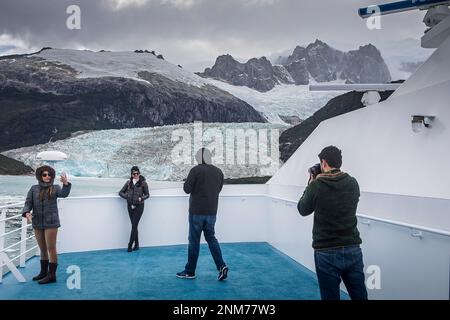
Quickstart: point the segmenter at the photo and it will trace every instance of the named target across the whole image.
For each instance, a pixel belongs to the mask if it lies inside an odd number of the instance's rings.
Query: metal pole
[[[2,235],[5,233],[5,222],[7,222],[3,219],[6,219],[6,209],[1,210],[0,219],[0,252],[2,252],[4,248],[5,237],[3,236],[1,236]],[[2,283],[3,271],[3,263],[4,263],[0,258],[0,265],[2,265],[0,268],[0,283]]]
[[[20,241],[21,239],[20,248],[20,255],[21,253],[20,260],[20,267],[25,267],[26,256],[27,255],[22,253],[26,252],[26,246],[27,230],[26,225],[27,227],[27,218],[22,217],[22,225],[21,234]]]

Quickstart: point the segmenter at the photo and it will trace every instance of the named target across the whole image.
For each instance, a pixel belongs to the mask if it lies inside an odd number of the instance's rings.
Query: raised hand
[[[60,177],[60,181],[65,185],[69,184],[68,183],[68,179],[66,175],[61,175]]]

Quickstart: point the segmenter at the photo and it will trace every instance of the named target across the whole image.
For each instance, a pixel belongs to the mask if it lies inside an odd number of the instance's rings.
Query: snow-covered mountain
[[[149,52],[98,52],[47,48],[36,54],[0,57],[0,128],[0,150],[4,150],[48,142],[51,139],[65,139],[76,131],[158,126],[193,122],[197,120],[207,122],[263,122],[267,121],[251,105],[216,87],[194,74],[164,60]]]
[[[202,87],[208,83],[193,73],[160,58],[150,52],[111,52],[107,51],[97,52],[84,50],[84,51],[68,49],[53,49],[49,50],[44,50],[34,56],[43,58],[47,61],[64,64],[70,66],[77,71],[77,78],[116,77],[130,78],[140,81],[145,81],[137,74],[142,71],[146,71],[159,74],[166,77],[171,80],[199,87]]]
[[[305,47],[297,46],[289,56],[278,59],[275,66],[265,57],[253,58],[244,63],[237,61],[229,54],[219,56],[213,66],[198,74],[203,77],[224,81],[234,85],[245,86],[264,92],[272,90],[278,84],[289,84],[304,85],[309,84],[311,78],[318,82],[326,82],[340,80],[350,83],[385,83],[391,80],[389,70],[382,57],[379,50],[372,44],[361,46],[357,49],[346,52],[340,51],[317,39],[316,41]]]
[[[411,74],[433,53],[434,49],[428,49],[422,48],[419,39],[410,38],[406,38],[395,41],[378,41],[375,39],[371,40],[374,45],[380,52],[390,72],[392,80],[408,79]],[[269,59],[273,65],[285,64],[288,58],[295,49],[293,47],[292,49],[288,49],[268,55]],[[299,47],[307,47],[307,45],[302,45]]]
[[[128,129],[95,131],[78,135],[71,138],[34,146],[24,147],[3,152],[5,156],[18,160],[34,168],[42,164],[35,158],[40,151],[53,150],[62,151],[68,155],[68,160],[56,164],[58,171],[63,169],[71,175],[78,176],[95,176],[128,177],[130,168],[134,165],[138,165],[145,176],[153,180],[167,180],[180,181],[186,177],[189,170],[195,162],[178,163],[174,154],[178,147],[186,145],[193,155],[195,151],[194,140],[199,131],[193,132],[199,128],[191,124],[181,124],[179,125]],[[234,178],[254,176],[263,176],[273,174],[278,167],[278,135],[288,127],[266,123],[223,123],[219,124],[203,123],[200,128],[200,134],[205,140],[205,145],[213,149],[211,143],[219,149],[223,146],[223,163],[216,164],[223,169],[226,178]],[[266,152],[259,143],[249,143],[243,148],[247,158],[241,163],[236,152],[236,161],[233,154],[238,149],[227,139],[234,136],[239,137],[239,133],[245,133],[251,136],[256,134],[259,140],[265,134],[268,142]],[[258,160],[256,164],[249,159],[249,154],[268,155],[271,151],[272,143],[274,143],[275,153],[269,156],[274,160],[266,165]],[[272,130],[277,140],[273,142],[271,136]],[[233,160],[230,162],[230,155]]]

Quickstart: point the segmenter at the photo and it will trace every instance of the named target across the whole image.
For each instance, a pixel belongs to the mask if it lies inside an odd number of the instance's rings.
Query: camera
[[[314,179],[321,173],[322,173],[320,163],[318,163],[308,169],[308,172],[312,175]]]

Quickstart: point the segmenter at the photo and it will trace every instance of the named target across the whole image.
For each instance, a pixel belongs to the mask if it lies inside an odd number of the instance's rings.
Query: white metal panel
[[[59,200],[61,226],[58,239],[60,243],[59,249],[61,253],[123,248],[127,246],[131,227],[125,201],[118,197],[106,197],[90,198],[78,197]],[[188,233],[188,196],[157,195],[146,201],[145,209],[139,225],[139,237],[141,246],[174,245],[187,243]],[[265,241],[267,237],[267,228],[266,219],[267,209],[264,203],[264,197],[254,195],[231,197],[225,195],[220,199],[216,227],[216,231],[219,241],[226,242],[258,242]]]
[[[370,221],[370,225],[358,224],[363,242],[362,249],[366,268],[370,265],[379,266],[381,273],[381,289],[368,290],[370,299],[449,299],[450,238],[422,231],[422,237],[412,237],[414,230],[407,228],[374,221]]]

